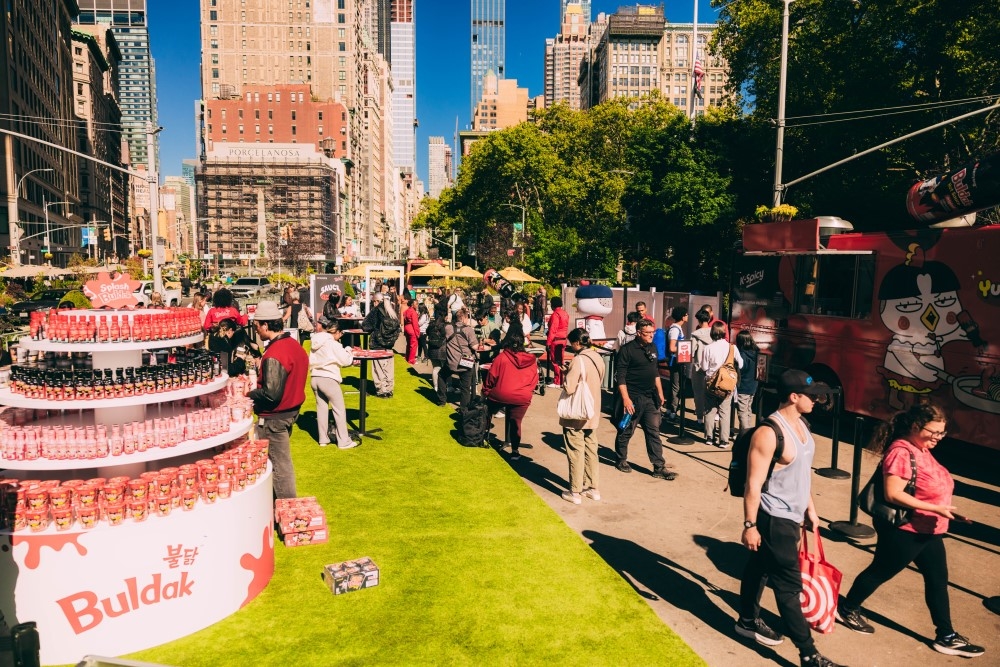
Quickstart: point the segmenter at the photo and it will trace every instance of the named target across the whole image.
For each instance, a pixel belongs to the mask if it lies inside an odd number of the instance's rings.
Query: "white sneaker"
[[[565,491],[561,494],[561,498],[576,505],[580,505],[582,503],[581,494],[579,493],[573,493],[569,491]]]
[[[498,417],[502,417],[505,415],[505,411],[501,409],[493,415],[494,418]]]
[[[599,492],[596,488],[587,488],[582,491],[581,495],[595,501],[601,501],[601,496]]]
[[[331,443],[327,443],[321,442],[317,444],[321,447],[325,447],[329,445]]]
[[[557,384],[553,382],[554,383],[550,383],[547,385],[547,388],[561,388],[561,385]]]
[[[349,444],[343,445],[338,445],[338,448],[344,450],[354,448],[360,446],[361,443],[356,441],[350,441]]]

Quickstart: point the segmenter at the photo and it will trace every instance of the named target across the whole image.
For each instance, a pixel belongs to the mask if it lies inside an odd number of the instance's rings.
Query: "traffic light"
[[[110,242],[111,240],[111,233],[110,228],[106,227],[103,230],[103,237],[105,242]]]

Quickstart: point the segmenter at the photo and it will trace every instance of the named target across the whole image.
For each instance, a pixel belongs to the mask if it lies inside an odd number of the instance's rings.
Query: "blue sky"
[[[414,0],[417,28],[417,116],[420,124],[417,136],[418,173],[426,186],[427,140],[428,136],[444,136],[451,144],[457,117],[460,130],[469,123],[469,67],[470,3],[466,0]],[[194,100],[200,96],[199,2],[195,0],[151,0],[148,4],[152,52],[156,65],[159,124],[166,129],[161,134],[160,154],[161,176],[181,174],[181,159],[196,157],[194,125]],[[557,35],[559,28],[559,0],[507,0],[507,77],[514,78],[534,96],[543,93],[544,39]],[[690,22],[694,13],[692,1],[665,3],[667,21]],[[612,13],[621,5],[635,4],[619,0],[592,0],[592,13]],[[716,15],[708,0],[699,0],[699,22],[713,21]]]

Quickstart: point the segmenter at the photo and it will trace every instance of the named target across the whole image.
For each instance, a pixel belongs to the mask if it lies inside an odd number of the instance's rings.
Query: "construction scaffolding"
[[[260,162],[247,160],[207,158],[196,172],[196,185],[199,214],[207,218],[207,224],[201,227],[203,259],[215,261],[220,268],[243,266],[254,268],[262,263],[335,262],[343,238],[338,210],[342,177],[330,163],[316,159]]]

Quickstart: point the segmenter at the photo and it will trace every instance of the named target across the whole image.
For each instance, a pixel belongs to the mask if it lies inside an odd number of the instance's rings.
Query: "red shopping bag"
[[[808,542],[809,532],[803,527],[803,535],[799,555],[799,564],[803,582],[803,589],[800,597],[803,613],[806,620],[813,629],[824,634],[832,632],[835,624],[835,618],[842,575],[840,571],[826,561],[818,528],[814,528],[817,553],[810,553]]]

